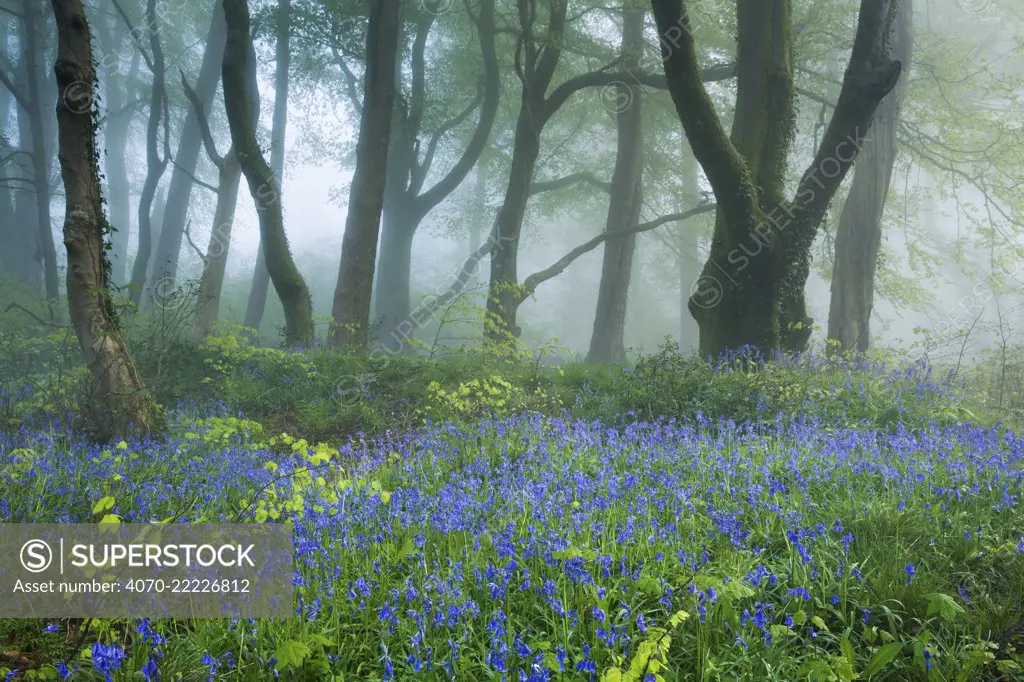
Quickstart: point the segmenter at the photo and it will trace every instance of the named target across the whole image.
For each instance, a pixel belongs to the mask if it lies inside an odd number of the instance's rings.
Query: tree
[[[277,22],[275,95],[272,127],[271,168],[278,178],[279,184],[283,186],[287,121],[287,112],[289,96],[291,49],[291,0],[278,0]],[[249,296],[243,323],[247,327],[258,329],[264,313],[269,286],[269,276],[261,243],[259,247]]]
[[[828,337],[836,341],[839,349],[866,352],[870,342],[870,323],[875,287],[875,273],[882,233],[882,218],[897,153],[897,135],[903,98],[909,74],[913,48],[912,22],[913,14],[912,0],[900,0],[894,25],[891,46],[894,57],[905,65],[898,85],[881,103],[855,167],[850,191],[843,208],[836,235],[835,254],[828,325]]]
[[[213,332],[219,313],[220,300],[224,281],[241,176],[241,167],[233,147],[223,156],[218,153],[202,103],[182,73],[182,85],[191,104],[197,112],[204,146],[211,161],[218,171],[218,190],[209,244],[203,257],[204,267],[197,294],[196,316],[193,335],[197,341],[203,341]],[[258,109],[250,111],[254,119],[258,116]]]
[[[879,103],[895,86],[902,66],[888,55],[886,40],[897,0],[862,0],[854,44],[837,106],[810,167],[804,172],[793,200],[784,197],[785,170],[795,128],[792,41],[792,10],[790,0],[737,0],[738,43],[736,112],[731,136],[726,134],[700,76],[690,18],[684,0],[652,0],[669,90],[689,142],[710,183],[719,205],[710,255],[689,306],[700,327],[700,353],[713,356],[726,349],[750,345],[765,351],[781,349],[801,350],[806,346],[812,321],[807,315],[804,290],[810,267],[810,250],[820,223],[841,182],[852,165]],[[706,305],[710,296],[717,305]]]
[[[141,53],[135,50],[127,75],[122,77],[122,64],[120,58],[108,64],[107,73],[102,74],[105,85],[104,161],[111,224],[115,231],[111,239],[112,245],[110,256],[112,270],[111,279],[116,286],[127,283],[128,240],[131,222],[130,185],[128,170],[128,146],[130,133],[136,112],[134,101],[140,94],[136,85]],[[116,55],[126,37],[126,22],[114,20],[112,29],[108,21],[102,19],[97,22],[97,35],[104,54]]]
[[[152,254],[153,222],[153,206],[158,186],[170,159],[169,138],[170,120],[165,75],[166,67],[156,14],[156,0],[147,0],[145,16],[146,32],[149,39],[149,53],[140,43],[137,47],[153,76],[150,92],[149,112],[146,134],[146,146],[147,172],[138,206],[138,245],[129,286],[129,298],[136,305],[140,304]],[[130,20],[118,1],[114,0],[114,4],[127,24]],[[161,122],[164,127],[162,155],[160,132]],[[167,205],[165,201],[160,209],[161,221]]]
[[[612,178],[606,230],[610,233],[631,227],[639,221],[642,205],[643,138],[641,85],[623,82],[613,86],[616,90],[615,108],[618,128],[616,160]],[[605,244],[597,307],[587,360],[594,363],[624,363],[626,359],[624,333],[629,289],[637,234],[608,238]],[[638,71],[644,43],[643,35],[646,12],[642,8],[627,6],[623,14],[622,46],[623,63],[627,71]]]
[[[155,251],[153,278],[164,282],[148,289],[151,299],[154,291],[165,289],[177,281],[178,265],[184,234],[187,224],[192,190],[195,183],[194,176],[202,145],[199,123],[195,109],[189,106],[185,117],[177,147],[174,154],[174,163],[168,187],[166,209]],[[220,74],[218,73],[225,47],[226,26],[223,13],[218,10],[219,3],[214,4],[202,62],[194,90],[202,102],[205,111],[210,111],[215,100]]]
[[[16,232],[12,250],[29,256],[28,264],[23,263],[15,271],[24,273],[22,279],[34,285],[41,273],[46,297],[52,302],[59,296],[59,274],[57,270],[56,252],[50,220],[50,175],[55,134],[54,119],[51,106],[53,86],[49,81],[43,61],[47,39],[46,23],[42,16],[42,7],[34,0],[22,0],[19,12],[10,11],[20,19],[19,50],[20,80],[0,67],[0,80],[18,105],[17,117],[20,148],[15,156],[19,177],[14,186]]]
[[[356,153],[356,165],[351,186],[338,281],[334,296],[331,342],[336,345],[347,344],[363,347],[367,344],[372,289],[378,238],[388,166],[388,147],[393,109],[401,8],[399,0],[380,0],[372,5],[367,33],[363,104]]]
[[[411,85],[408,97],[397,97],[393,118],[380,240],[380,255],[375,287],[375,313],[381,325],[379,336],[385,343],[400,342],[398,325],[409,318],[412,244],[416,232],[427,215],[456,190],[479,160],[490,136],[500,102],[501,82],[495,43],[495,0],[481,0],[475,17],[470,11],[470,17],[476,28],[483,68],[476,96],[470,105],[428,131],[424,121],[427,113],[427,79],[425,69],[425,53],[428,37],[441,3],[434,2],[424,3],[422,13],[416,18],[410,59]],[[477,122],[459,157],[450,170],[428,189],[424,189],[425,182],[432,171],[440,141],[460,125],[479,109]]]
[[[259,106],[255,52],[251,35],[251,23],[248,0],[223,0],[223,9],[227,27],[227,37],[224,49],[222,73],[225,105],[233,146],[257,209],[266,265],[272,282],[284,309],[286,323],[285,338],[287,343],[308,346],[314,342],[314,331],[311,300],[308,288],[292,257],[284,228],[279,179],[268,164],[259,147],[256,134]]]
[[[109,288],[109,263],[106,259],[104,241],[110,230],[104,215],[99,170],[99,151],[95,135],[98,113],[96,106],[82,106],[95,103],[96,73],[93,65],[90,29],[81,0],[51,0],[58,31],[58,50],[54,69],[58,91],[63,93],[57,103],[58,154],[66,197],[66,210],[63,232],[68,261],[67,288],[70,318],[96,388],[94,406],[100,438],[107,438],[130,431],[143,432],[163,427],[163,413],[145,388],[121,335]]]
[[[488,340],[502,342],[519,335],[520,330],[516,322],[517,309],[529,293],[529,286],[518,282],[518,248],[529,198],[534,192],[534,176],[541,149],[540,140],[545,127],[573,95],[585,89],[632,81],[655,87],[665,87],[667,79],[646,73],[623,71],[616,63],[569,78],[552,89],[555,74],[563,55],[568,27],[566,2],[549,2],[545,26],[541,31],[537,0],[522,0],[517,4],[518,28],[515,69],[522,91],[518,116],[515,123],[513,148],[505,194],[488,244],[492,245],[485,334]],[[710,81],[731,78],[736,70],[730,64],[697,73],[697,78]]]

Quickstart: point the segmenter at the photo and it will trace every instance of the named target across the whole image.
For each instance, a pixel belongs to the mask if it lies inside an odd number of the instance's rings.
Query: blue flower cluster
[[[861,666],[880,642],[916,633],[893,631],[900,610],[931,625],[928,642],[914,650],[928,668],[939,665],[967,628],[950,609],[934,614],[935,594],[958,593],[957,606],[984,593],[986,569],[957,586],[944,582],[950,556],[971,557],[1023,573],[1024,527],[1019,505],[1024,476],[1024,440],[1002,430],[968,425],[884,431],[803,418],[754,426],[701,417],[691,422],[636,423],[616,430],[597,423],[524,415],[469,425],[432,425],[417,433],[353,439],[323,461],[310,457],[311,447],[276,448],[241,433],[213,438],[183,415],[172,439],[131,441],[106,450],[57,433],[29,432],[0,439],[0,470],[14,472],[0,490],[0,521],[89,521],[94,500],[110,494],[122,520],[295,521],[296,618],[282,623],[204,625],[191,635],[205,637],[197,666],[222,679],[253,679],[313,664],[355,680],[372,668],[383,681],[425,674],[428,679],[545,681],[565,675],[594,680],[614,669],[636,672],[635,680],[673,679],[670,668],[718,670],[727,678],[756,676],[766,663],[788,680],[810,660]],[[133,655],[145,680],[155,680],[171,655],[159,625],[141,621]],[[91,666],[108,678],[126,662],[124,649],[96,643]],[[301,488],[285,488],[288,478],[306,480]]]

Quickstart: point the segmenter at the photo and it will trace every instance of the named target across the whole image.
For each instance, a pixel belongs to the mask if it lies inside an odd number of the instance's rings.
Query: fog
[[[971,357],[1017,336],[1021,295],[1019,202],[1015,190],[1024,174],[1019,155],[1023,12],[1006,1],[946,0],[914,4],[914,53],[901,120],[904,124],[884,214],[871,326],[871,346],[907,350],[928,340],[936,357],[948,352]],[[284,225],[298,268],[308,284],[321,336],[332,311],[360,121],[352,96],[361,96],[364,56],[357,49],[363,39],[356,9],[294,0],[291,43],[292,55],[282,187]],[[441,294],[484,233],[490,231],[504,200],[520,89],[511,62],[514,44],[500,40],[501,102],[481,163],[487,166],[481,195],[474,170],[424,218],[412,241],[411,305],[432,292]],[[689,348],[697,344],[696,326],[683,306],[708,254],[713,219],[703,216],[638,235],[623,338],[631,356],[655,350],[667,337]],[[95,40],[101,90],[112,73],[138,80],[136,105],[125,150],[130,205],[126,249],[114,254],[129,271],[139,246],[138,203],[146,173],[146,88],[153,78],[135,53],[148,49],[142,0],[95,0],[86,4],[92,21],[123,40]],[[425,121],[434,126],[472,103],[481,69],[476,38],[466,24],[462,3],[408,3],[399,91],[409,96],[413,18],[434,14],[434,24],[425,41],[427,88]],[[615,112],[606,87],[579,90],[543,131],[534,183],[585,171],[607,183],[616,161]],[[562,351],[584,355],[591,339],[601,283],[602,245],[574,261],[561,275],[542,283],[520,309],[521,340],[535,348],[557,336]],[[609,195],[584,182],[532,198],[526,212],[518,258],[519,280],[546,267],[605,229]],[[161,0],[157,26],[166,54],[170,121],[168,149],[175,150],[189,106],[180,84],[179,67],[194,84],[206,50],[207,27],[216,7],[210,0]],[[795,2],[809,29],[796,40],[797,85],[835,100],[857,20],[843,3]],[[677,171],[687,145],[665,89],[642,88],[645,108],[645,183],[641,221],[677,210],[682,180]],[[16,152],[5,164],[14,206],[29,201],[24,185],[32,170],[15,155],[32,148],[16,108],[28,89],[25,29],[19,0],[3,0],[5,94],[3,127],[6,148]],[[220,319],[242,324],[260,239],[256,207],[243,182],[238,195],[220,311]],[[217,172],[201,152],[191,194],[175,287],[204,277],[202,251],[211,238]],[[810,342],[820,348],[826,338],[836,227],[852,177],[849,173],[817,233],[806,291],[809,317],[816,323]],[[613,60],[619,40],[616,12],[593,7],[578,14],[574,46],[558,68],[555,83]],[[275,2],[252,2],[261,109],[258,137],[265,151],[278,144],[270,125],[276,99]],[[789,190],[812,157],[820,104],[798,92],[796,133],[789,159]],[[473,130],[479,108],[440,139],[424,190],[452,169]],[[695,31],[706,63],[733,60],[732,17],[723,17]],[[63,205],[56,162],[49,165],[52,230],[61,277],[67,261],[61,242]],[[221,154],[230,144],[222,91],[218,89],[208,116]],[[354,48],[333,58],[324,41],[324,16],[355,26],[337,42]],[[44,13],[36,42],[52,91],[53,21]],[[275,343],[282,310],[272,286],[260,330],[265,343]],[[730,121],[736,87],[729,81],[708,86],[724,120]],[[473,303],[484,304],[489,265],[485,258],[467,290]],[[176,164],[172,161],[158,183],[158,197],[167,191]],[[432,344],[437,319],[421,328],[420,339]],[[101,133],[107,117],[124,116],[99,102]],[[499,2],[499,26],[511,21],[512,9]],[[656,50],[653,19],[648,15],[647,43]],[[701,171],[698,191],[709,197],[713,190]],[[425,127],[417,148],[422,157],[430,138]],[[127,20],[137,27],[138,44],[125,31]],[[26,225],[17,219],[3,228],[14,233]],[[830,74],[807,75],[831,63]],[[351,79],[333,61],[342,59]],[[695,239],[695,252],[681,245]]]

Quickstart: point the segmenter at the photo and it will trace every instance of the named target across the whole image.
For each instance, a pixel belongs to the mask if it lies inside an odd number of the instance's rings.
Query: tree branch
[[[418,194],[433,162],[437,147],[444,135],[448,133],[468,119],[471,114],[479,107],[484,95],[484,88],[480,87],[471,103],[461,112],[450,120],[442,124],[431,136],[422,162],[414,161],[414,168],[411,174],[409,192],[414,196]]]
[[[587,73],[571,78],[560,85],[547,97],[542,118],[548,119],[556,113],[574,93],[586,88],[601,87],[621,82],[627,83],[634,82],[657,89],[665,89],[669,87],[665,74],[637,73],[626,71],[611,71],[612,64],[603,69]],[[725,64],[709,67],[701,71],[701,78],[704,83],[717,82],[734,78],[736,74],[736,64]]]
[[[590,172],[579,172],[562,177],[554,180],[534,182],[531,186],[529,192],[530,196],[550,191],[553,191],[576,184],[583,183],[589,184],[605,192],[611,192],[611,183],[600,180]]]
[[[197,94],[187,81],[184,72],[179,68],[182,86],[186,96],[196,112],[201,135],[205,149],[210,160],[218,170],[223,169],[225,158],[218,153],[210,128],[208,119],[203,110],[203,106]]]
[[[685,212],[666,215],[654,220],[639,224],[627,229],[606,231],[573,249],[549,267],[533,274],[526,278],[523,286],[524,292],[517,302],[521,302],[534,293],[540,284],[562,273],[573,262],[609,239],[637,234],[656,229],[669,222],[683,221],[701,214],[712,212],[717,209],[717,205],[713,203],[699,205]]]

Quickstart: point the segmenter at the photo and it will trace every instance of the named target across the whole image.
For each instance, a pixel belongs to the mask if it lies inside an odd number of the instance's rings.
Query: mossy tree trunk
[[[807,314],[803,290],[809,275],[811,246],[828,206],[854,161],[880,101],[894,88],[902,66],[889,56],[886,44],[896,0],[862,0],[854,46],[835,112],[811,166],[804,172],[793,200],[783,197],[786,160],[793,134],[792,8],[790,0],[737,0],[738,29],[737,104],[732,136],[727,136],[700,76],[690,20],[684,0],[651,0],[660,36],[668,87],[690,144],[712,187],[719,206],[709,258],[688,304],[700,328],[700,352],[706,356],[748,345],[766,351],[780,349],[801,350],[806,347],[812,321]]]
[[[356,165],[351,186],[338,280],[334,296],[331,342],[336,345],[352,345],[364,349],[368,341],[371,299],[380,224],[387,173],[389,142],[395,95],[395,77],[400,27],[401,3],[397,0],[380,0],[372,5],[367,34],[366,63],[362,112],[356,152]]]
[[[95,398],[91,403],[96,415],[100,438],[110,438],[130,431],[141,432],[162,428],[164,421],[163,411],[146,390],[123,341],[109,292],[109,263],[105,257],[105,239],[110,232],[104,215],[99,172],[99,152],[96,140],[97,112],[95,105],[96,74],[92,58],[90,29],[81,0],[51,0],[58,31],[58,48],[55,70],[58,92],[65,93],[56,103],[59,140],[58,153],[66,197],[66,211],[63,232],[68,261],[67,288],[70,318],[95,385]]]
[[[227,38],[223,58],[222,74],[225,105],[233,146],[257,209],[265,262],[272,282],[284,309],[285,321],[285,339],[288,344],[311,345],[315,339],[311,300],[308,288],[292,257],[284,226],[279,179],[268,164],[258,145],[256,130],[259,108],[259,97],[256,75],[256,58],[251,37],[251,23],[248,0],[223,0],[223,9],[227,25]]]
[[[642,207],[643,143],[642,110],[642,86],[636,82],[616,84],[615,112],[617,120],[617,156],[612,178],[606,231],[612,233],[630,228],[639,222]],[[631,233],[620,237],[611,237],[605,242],[597,305],[587,361],[593,363],[624,363],[626,359],[624,336],[629,291],[637,234]],[[623,64],[627,70],[637,70],[644,45],[643,29],[646,12],[643,7],[627,7],[623,10],[622,54]]]
[[[828,325],[828,338],[836,340],[837,349],[865,352],[870,344],[870,322],[873,306],[875,272],[882,236],[882,218],[897,153],[897,135],[902,99],[910,69],[905,67],[899,84],[881,103],[855,169],[849,194],[844,204],[836,234],[835,254]],[[906,65],[910,64],[913,51],[912,16],[912,0],[901,0],[896,19],[891,47],[894,57]]]
[[[275,50],[276,69],[275,80],[275,96],[271,135],[272,144],[270,165],[283,188],[290,77],[292,9],[291,0],[279,0],[277,11],[277,30]],[[244,326],[256,329],[260,326],[265,309],[270,280],[266,265],[262,244],[259,245],[253,278],[243,322]]]

